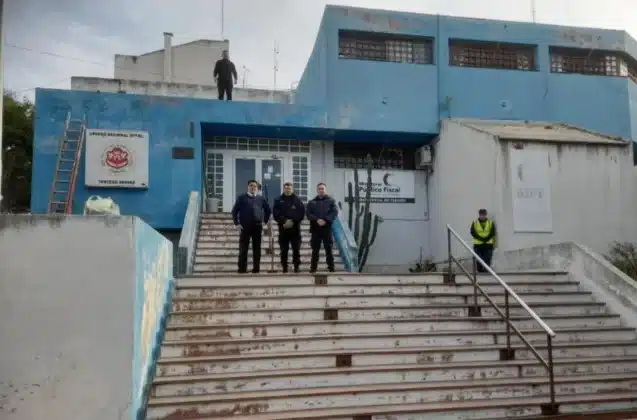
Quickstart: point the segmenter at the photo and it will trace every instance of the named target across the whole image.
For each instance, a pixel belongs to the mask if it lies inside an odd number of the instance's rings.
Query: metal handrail
[[[274,254],[274,248],[273,227],[271,222],[272,220],[272,215],[266,223],[266,230],[268,237],[268,248],[270,255],[270,273],[275,272],[274,265],[275,267]],[[268,202],[268,195],[267,186],[262,184],[263,197]]]
[[[512,358],[513,353],[511,347],[511,330],[515,333],[543,366],[547,369],[549,376],[549,383],[551,411],[556,407],[555,392],[553,354],[553,338],[557,335],[500,277],[489,267],[449,224],[447,224],[448,266],[448,275],[452,276],[452,263],[456,263],[461,270],[472,282],[474,287],[473,298],[473,314],[479,317],[478,294],[478,290],[486,300],[490,303],[506,324],[507,354],[506,358]],[[547,342],[548,360],[545,360],[536,349],[512,323],[510,317],[510,310],[509,297],[513,298],[540,326],[546,332]],[[478,283],[477,268],[478,263],[505,289],[505,308],[504,313]],[[452,245],[451,247],[452,236],[456,238],[464,248],[471,253],[473,262],[473,273],[470,273],[452,254]]]

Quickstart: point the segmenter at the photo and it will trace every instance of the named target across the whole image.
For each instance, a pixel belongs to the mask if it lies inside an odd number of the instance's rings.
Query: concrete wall
[[[138,216],[157,229],[179,229],[182,225],[190,191],[200,191],[202,181],[202,124],[209,123],[219,124],[210,129],[216,134],[276,138],[286,135],[290,138],[301,134],[298,127],[306,130],[321,129],[325,124],[324,114],[317,109],[296,105],[216,101],[198,99],[39,89],[36,92],[36,111],[31,209],[33,213],[45,213],[55,169],[60,137],[63,133],[64,122],[69,110],[76,118],[86,114],[89,128],[127,129],[148,131],[150,135],[150,177],[148,190],[89,188],[84,186],[84,157],[80,162],[75,199],[75,213],[80,213],[84,202],[91,195],[111,196],[120,206],[122,214]],[[172,159],[172,150],[175,146],[195,148],[194,160]]]
[[[397,204],[375,203],[371,205],[372,212],[382,217],[383,221],[379,226],[376,241],[370,250],[366,271],[377,272],[405,272],[422,258],[428,258],[431,252],[428,236],[428,207],[425,181],[426,175],[424,171],[416,171],[416,202],[412,204]],[[348,221],[348,205],[344,201],[347,194],[346,174],[348,170],[334,168],[334,148],[332,142],[316,141],[312,143],[311,158],[311,186],[313,190],[318,182],[325,182],[328,186],[328,193],[336,200],[342,202],[345,222]]]
[[[172,47],[172,82],[208,85],[214,85],[213,72],[215,62],[220,58],[223,50],[229,50],[229,41],[220,41],[201,40]],[[114,79],[149,81],[164,81],[164,49],[161,50],[138,56],[123,55],[117,54],[114,61]]]
[[[140,220],[130,217],[78,217],[60,218],[40,216],[4,215],[0,217],[0,352],[0,414],[2,420],[68,419],[70,414],[75,418],[102,420],[135,418],[136,411],[142,404],[140,391],[149,383],[147,373],[161,320],[159,313],[166,302],[165,286],[172,283],[172,251],[170,243]]]
[[[525,143],[525,149],[543,149],[549,153],[553,233],[515,233],[513,229],[513,216],[509,156],[510,143],[452,122],[443,121],[440,137],[435,147],[434,172],[431,179],[431,228],[430,239],[436,260],[447,259],[445,224],[451,224],[470,244],[469,225],[476,218],[478,208],[487,208],[498,226],[498,246],[502,251],[574,240],[599,252],[605,252],[612,241],[632,241],[637,233],[632,215],[636,213],[635,196],[637,184],[634,172],[631,147],[601,146],[574,144],[549,144]],[[454,252],[460,252],[460,247],[454,247]]]
[[[71,89],[74,90],[95,92],[126,93],[140,95],[151,95],[205,99],[218,99],[217,87],[211,84],[206,85],[187,83],[167,83],[160,81],[147,81],[97,78],[89,77],[71,77]],[[291,94],[287,91],[273,91],[269,90],[235,87],[233,91],[233,101],[258,102],[291,103]]]
[[[558,46],[623,51],[637,58],[637,44],[625,31],[619,31],[425,15],[335,6],[327,6],[316,44],[298,88],[297,102],[311,104],[325,103],[328,115],[347,114],[347,119],[341,119],[341,127],[354,129],[385,130],[438,133],[440,117],[466,117],[488,119],[511,119],[565,122],[601,132],[636,139],[637,114],[630,112],[629,106],[636,84],[629,78],[550,73],[549,46]],[[338,58],[338,29],[344,29],[424,36],[434,38],[434,65],[422,65],[342,59]],[[449,66],[449,38],[532,44],[538,47],[537,60],[539,71],[520,71],[456,67]]]

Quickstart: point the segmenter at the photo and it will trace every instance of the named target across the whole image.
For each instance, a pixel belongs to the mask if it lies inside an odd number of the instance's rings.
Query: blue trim
[[[136,277],[135,282],[133,363],[131,420],[144,420],[146,407],[155,371],[156,361],[159,356],[167,320],[170,311],[174,286],[173,268],[173,247],[172,243],[140,219],[135,217],[133,232],[135,244]]]
[[[178,246],[177,275],[184,275],[192,273],[192,268],[196,246],[197,235],[199,227],[202,204],[201,194],[197,191],[191,191],[189,197],[187,208],[182,229]]]
[[[346,222],[343,220],[341,211],[340,210],[338,216],[332,224],[332,232],[338,247],[344,263],[345,271],[352,272],[359,272],[358,259],[358,246],[353,235]]]

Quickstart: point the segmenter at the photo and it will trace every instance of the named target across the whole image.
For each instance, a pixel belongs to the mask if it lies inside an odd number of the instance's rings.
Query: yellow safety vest
[[[487,238],[490,234],[493,227],[493,223],[491,220],[487,220],[484,224],[484,228],[479,220],[475,220],[473,225],[476,233],[479,237],[483,238]],[[495,236],[486,242],[475,238],[473,238],[473,243],[478,245],[487,244],[495,244]]]

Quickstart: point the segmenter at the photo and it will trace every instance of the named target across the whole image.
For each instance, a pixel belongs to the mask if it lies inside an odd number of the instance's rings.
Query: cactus
[[[348,225],[353,234],[359,249],[358,254],[358,264],[359,272],[362,271],[367,261],[370,249],[373,245],[377,237],[378,227],[381,222],[381,217],[373,214],[370,209],[371,202],[372,180],[372,161],[368,155],[367,164],[367,179],[365,196],[361,204],[360,190],[358,189],[359,181],[358,170],[354,170],[354,182],[349,182],[347,187],[348,191],[348,195],[345,201],[349,204],[348,215]],[[342,211],[342,203],[338,202],[338,204]],[[361,227],[361,217],[362,219],[362,230]]]

